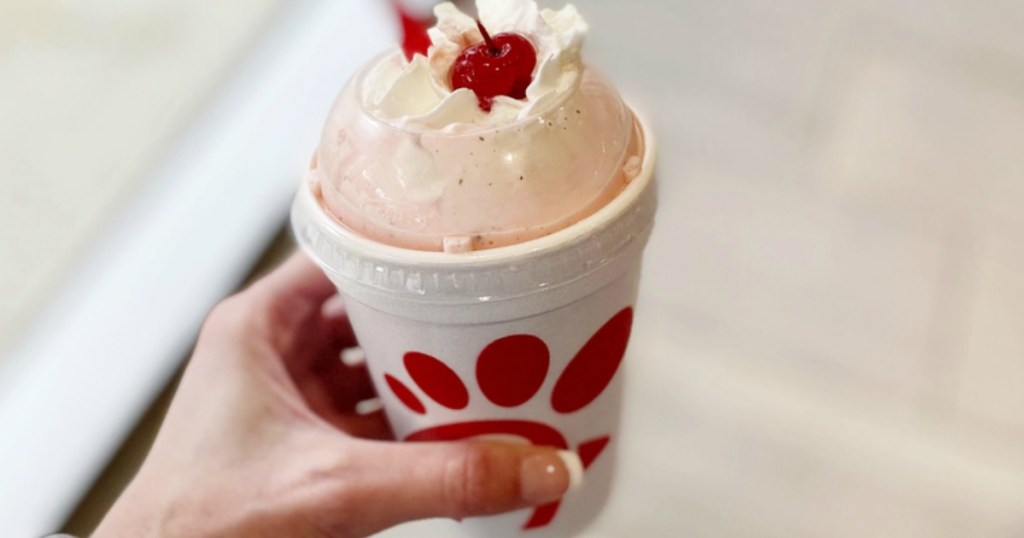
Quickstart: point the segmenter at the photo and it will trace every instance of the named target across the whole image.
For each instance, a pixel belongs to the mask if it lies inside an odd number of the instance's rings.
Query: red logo
[[[550,359],[548,347],[542,339],[529,334],[515,334],[493,341],[482,350],[476,362],[476,381],[482,393],[494,405],[507,408],[519,407],[537,396],[548,374]],[[567,414],[582,410],[603,393],[614,377],[624,355],[631,331],[633,310],[627,307],[608,320],[583,346],[560,374],[550,396],[550,406],[556,413]],[[535,445],[553,446],[565,450],[571,449],[563,434],[550,425],[531,420],[480,420],[439,425],[414,432],[406,437],[405,441],[448,441],[495,434],[514,435],[528,440]],[[461,410],[468,406],[470,396],[465,384],[454,371],[437,358],[424,353],[412,351],[404,354],[404,366],[417,387],[435,403],[452,410]],[[385,374],[385,380],[391,390],[408,409],[417,414],[427,414],[427,408],[411,389],[390,374]],[[587,469],[610,443],[610,435],[604,435],[581,443],[575,449]],[[548,525],[556,516],[559,504],[555,502],[536,508],[522,528],[531,529]]]

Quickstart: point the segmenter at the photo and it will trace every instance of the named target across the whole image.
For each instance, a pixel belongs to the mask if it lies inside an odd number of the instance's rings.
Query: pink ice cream
[[[572,5],[557,11],[540,11],[532,0],[477,0],[481,19],[493,33],[515,31],[529,38],[538,51],[538,64],[525,100],[497,97],[491,112],[482,111],[470,89],[451,91],[448,76],[452,62],[462,49],[482,39],[474,21],[448,3],[437,7],[438,25],[430,32],[432,44],[427,58],[417,56],[409,63],[398,49],[383,56],[355,76],[341,94],[329,116],[309,172],[309,183],[326,211],[347,228],[380,243],[418,250],[460,252],[493,248],[529,241],[563,229],[594,213],[618,195],[639,170],[643,143],[632,114],[613,87],[580,60],[579,51],[587,27]]]

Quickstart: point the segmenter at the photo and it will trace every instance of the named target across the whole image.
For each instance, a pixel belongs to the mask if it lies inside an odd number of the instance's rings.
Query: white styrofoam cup
[[[484,437],[551,445],[578,453],[586,466],[582,487],[566,495],[561,502],[504,515],[452,522],[453,528],[467,535],[487,538],[572,536],[598,515],[612,486],[623,385],[622,361],[630,333],[643,251],[653,225],[656,202],[654,175],[655,140],[642,121],[636,120],[644,149],[641,171],[611,203],[584,220],[548,236],[512,246],[460,254],[402,249],[367,240],[339,224],[319,205],[313,184],[301,187],[293,205],[292,224],[299,243],[324,270],[345,297],[348,312],[388,418],[399,441],[454,440]]]

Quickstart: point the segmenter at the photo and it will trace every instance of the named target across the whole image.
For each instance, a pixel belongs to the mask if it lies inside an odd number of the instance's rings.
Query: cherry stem
[[[482,35],[484,40],[488,47],[491,54],[497,57],[501,52],[492,39],[490,35],[480,20],[476,19],[477,26]]]

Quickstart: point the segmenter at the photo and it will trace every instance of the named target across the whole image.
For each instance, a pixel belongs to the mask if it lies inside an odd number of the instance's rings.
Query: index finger
[[[320,268],[303,252],[299,250],[294,253],[281,265],[266,276],[254,283],[248,292],[272,302],[284,300],[290,302],[298,300],[317,307],[321,305],[335,293],[335,287]]]
[[[248,306],[249,314],[261,322],[260,326],[281,345],[279,349],[286,349],[293,337],[321,317],[321,310],[325,302],[336,293],[334,286],[318,266],[302,252],[297,252],[276,269],[255,283],[241,294],[241,298]]]

